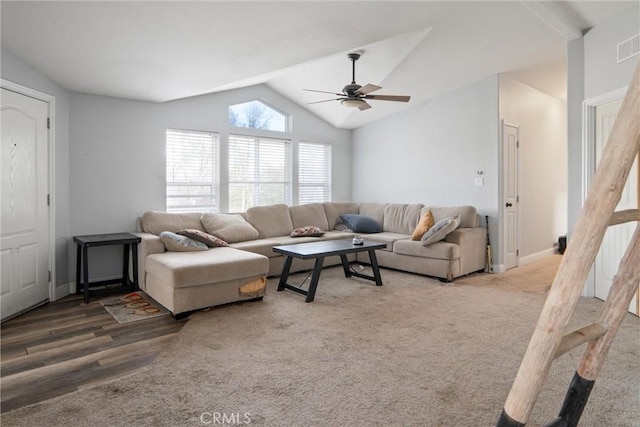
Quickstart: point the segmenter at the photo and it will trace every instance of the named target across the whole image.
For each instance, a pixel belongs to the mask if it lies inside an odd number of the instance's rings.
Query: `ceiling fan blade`
[[[371,108],[373,107],[369,104],[365,102],[364,103],[364,104],[358,108],[361,111],[366,110]]]
[[[344,94],[342,93],[337,93],[326,91],[317,90],[307,89],[302,89],[305,91],[309,91],[313,92],[324,93],[331,94],[339,96],[344,96]]]
[[[356,91],[354,92],[357,94],[365,95],[367,94],[378,90],[382,88],[382,87],[375,85],[371,84],[367,84]]]
[[[366,95],[365,98],[366,99],[380,100],[387,101],[407,102],[410,100],[410,96],[406,96],[384,95]]]
[[[307,103],[307,105],[322,103],[326,102],[340,100],[344,98],[331,98],[333,99],[329,99],[318,101]]]

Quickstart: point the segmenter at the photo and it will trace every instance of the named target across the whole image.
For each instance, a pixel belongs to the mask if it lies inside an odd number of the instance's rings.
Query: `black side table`
[[[84,303],[89,303],[90,287],[101,286],[118,283],[123,285],[117,288],[111,289],[106,288],[100,291],[93,290],[92,292],[102,295],[116,291],[134,291],[138,290],[138,265],[137,246],[141,238],[129,233],[113,233],[111,234],[88,235],[82,236],[74,236],[73,240],[77,245],[76,286],[76,294],[79,294],[81,287],[84,291]],[[124,247],[122,278],[89,283],[88,252],[88,247],[106,246],[110,245],[123,245]],[[132,255],[133,267],[133,281],[129,280],[129,255],[130,251]],[[82,265],[83,277],[82,282],[80,275]]]

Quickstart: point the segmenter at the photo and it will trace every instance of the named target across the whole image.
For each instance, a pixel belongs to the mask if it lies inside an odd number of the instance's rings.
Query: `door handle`
[[[512,207],[513,206],[512,203],[508,202],[506,203],[506,207]]]

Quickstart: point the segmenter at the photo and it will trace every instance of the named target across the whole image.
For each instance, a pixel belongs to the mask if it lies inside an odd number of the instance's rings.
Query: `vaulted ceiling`
[[[1,1],[2,47],[64,88],[73,91],[155,102],[161,102],[263,83],[337,127],[353,129],[494,74],[503,73],[558,98],[566,97],[566,42],[611,16],[634,6],[637,1],[408,1],[285,1],[221,1],[127,2],[93,1],[57,2]],[[372,109],[364,111],[342,107],[339,102],[307,103],[335,97],[327,94],[302,91],[306,88],[339,93],[351,80],[351,65],[346,53],[359,50],[364,53],[356,65],[356,79],[359,84],[371,83],[384,87],[375,94],[412,95],[409,104],[371,100]]]

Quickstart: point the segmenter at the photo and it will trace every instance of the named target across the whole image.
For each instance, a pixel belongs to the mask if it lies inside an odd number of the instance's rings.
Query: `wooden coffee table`
[[[338,255],[341,259],[345,277],[349,277],[354,276],[374,281],[378,287],[383,285],[375,252],[376,249],[382,249],[386,247],[386,243],[378,243],[365,240],[362,245],[354,245],[351,239],[347,240],[335,240],[276,246],[272,250],[287,257],[284,264],[277,290],[281,291],[288,289],[307,296],[305,302],[312,302],[314,299],[320,275],[325,257]],[[308,291],[296,286],[289,285],[287,282],[293,258],[308,259],[316,259]],[[350,270],[347,258],[348,253],[368,252],[373,273],[373,277]]]

